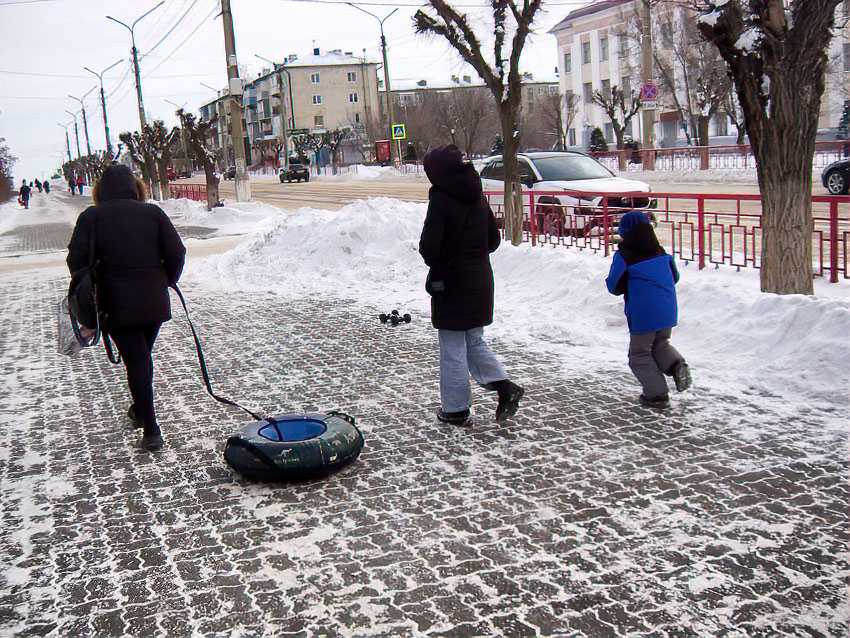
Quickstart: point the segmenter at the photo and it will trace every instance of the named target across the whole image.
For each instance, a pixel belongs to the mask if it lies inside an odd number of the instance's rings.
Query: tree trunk
[[[207,209],[210,210],[219,205],[219,178],[215,175],[215,166],[211,163],[204,165],[206,183],[207,199]]]
[[[506,235],[514,246],[522,244],[524,214],[523,207],[522,189],[519,178],[516,156],[519,149],[518,129],[516,119],[516,106],[503,102],[500,116],[503,144],[502,156],[504,169],[504,214]]]
[[[620,128],[615,126],[614,131],[616,139],[616,147],[618,150],[618,167],[621,172],[627,170],[627,154],[625,150],[625,145],[624,136],[625,128]]]
[[[168,159],[164,158],[157,159],[157,164],[159,175],[159,181],[162,198],[163,200],[170,198],[170,192],[168,176]]]
[[[150,195],[152,199],[159,201],[162,199],[160,190],[160,186],[157,178],[157,174],[154,157],[147,154],[144,156],[145,160],[146,175],[143,174],[146,180]]]
[[[702,114],[698,116],[697,124],[698,128],[698,144],[700,148],[700,170],[706,170],[709,168],[710,160],[709,137],[708,130],[709,132],[710,116]]]

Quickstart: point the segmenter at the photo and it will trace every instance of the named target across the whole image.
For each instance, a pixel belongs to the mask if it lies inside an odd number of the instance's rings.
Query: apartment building
[[[621,87],[626,95],[639,90],[641,83],[639,9],[643,4],[635,0],[601,0],[571,12],[549,32],[556,36],[561,90],[566,95],[575,95],[577,99],[568,136],[569,144],[586,149],[593,129],[598,127],[604,131],[608,142],[614,142],[613,127],[601,107],[592,102],[593,91],[609,92],[612,86]],[[656,61],[653,80],[660,88],[653,138],[659,147],[684,146],[688,136],[696,140],[695,118],[702,110],[700,99],[704,93],[695,79],[706,70],[698,68],[707,56],[695,55],[683,65],[682,59],[688,59],[688,50],[703,45],[695,29],[695,16],[681,2],[663,1],[653,6],[652,21]],[[837,126],[850,84],[848,73],[836,70],[850,64],[845,61],[850,53],[847,19],[837,21],[845,26],[831,44],[830,59],[834,61],[827,79],[827,91],[823,99],[819,126],[825,134]],[[733,144],[736,131],[725,109],[718,107],[709,124],[709,136]],[[643,139],[640,114],[632,119],[626,133],[637,140]],[[838,11],[845,14],[849,8],[846,2]]]
[[[246,149],[253,165],[262,160],[262,142],[282,139],[281,94],[282,87],[284,116],[288,135],[310,132],[317,133],[349,126],[355,132],[363,132],[368,121],[378,113],[377,64],[338,50],[323,53],[315,48],[311,55],[301,58],[294,54],[289,56],[275,69],[268,68],[246,83],[242,97]],[[199,110],[204,121],[218,114],[214,135],[211,139],[215,148],[223,149],[222,163],[229,165],[232,161],[230,130],[229,97],[222,92],[216,99],[201,106]]]

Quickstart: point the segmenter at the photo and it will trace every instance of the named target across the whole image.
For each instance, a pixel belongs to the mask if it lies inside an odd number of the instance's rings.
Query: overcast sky
[[[130,56],[130,31],[106,18],[108,14],[128,24],[157,4],[157,0],[0,0],[0,135],[19,160],[14,169],[15,180],[47,177],[60,163],[65,144],[63,125],[74,120],[65,110],[78,112],[81,104],[66,95],[81,96],[97,85],[85,101],[92,150],[105,148],[98,79],[84,70],[86,66],[99,73],[114,62],[121,62],[104,75],[110,136],[115,145],[120,132],[139,129],[138,115]],[[175,107],[167,99],[193,111],[216,95],[201,82],[220,89],[227,84],[220,0],[169,0],[137,24],[135,30],[141,68],[144,104],[147,115],[176,125]],[[339,49],[379,62],[379,22],[339,0],[232,0],[238,62],[250,80],[266,65],[255,54],[280,62],[289,53],[307,56],[315,46],[324,51]],[[359,6],[381,17],[400,7],[383,25],[388,43],[391,83],[396,86],[426,78],[431,86],[449,84],[451,75],[475,75],[443,41],[414,34],[411,18],[419,5],[415,0],[402,0],[396,4],[374,0]],[[547,31],[573,9],[589,3],[585,0],[554,0],[544,5],[522,59],[522,70],[532,72],[537,80],[555,80],[556,40]],[[486,18],[488,4],[482,0],[455,0],[457,8]],[[78,117],[81,151],[86,154],[82,117]],[[69,129],[73,156],[77,156],[72,123]]]

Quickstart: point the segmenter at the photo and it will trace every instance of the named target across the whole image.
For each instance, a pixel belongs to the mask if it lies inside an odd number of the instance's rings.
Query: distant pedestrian
[[[67,263],[72,274],[88,266],[91,237],[94,231],[94,249],[98,259],[99,309],[102,314],[102,328],[116,344],[126,367],[128,383],[133,402],[127,412],[135,426],[143,428],[142,447],[152,451],[162,447],[163,441],[154,410],[153,389],[153,363],[151,355],[161,324],[171,319],[171,312],[168,287],[177,283],[183,268],[186,249],[168,216],[156,205],[145,203],[145,186],[125,165],[113,165],[106,168],[93,190],[92,197],[95,205],[89,207],[80,214],[71,238]]]
[[[439,421],[454,425],[471,426],[470,407],[471,403],[470,374],[481,386],[498,393],[497,422],[516,414],[524,389],[511,381],[483,338],[483,327],[492,323],[494,306],[494,281],[489,255],[500,246],[501,237],[492,211],[482,192],[481,179],[471,162],[465,161],[457,145],[445,145],[430,151],[423,159],[425,172],[432,184],[429,194],[429,205],[419,244],[419,251],[429,269],[426,288],[432,296],[431,303],[432,325],[438,330],[440,347],[440,383],[441,407],[436,415]]]
[[[50,190],[50,186],[49,182],[45,180],[43,183],[43,186],[45,194],[49,194]]]
[[[42,184],[37,178],[35,181],[35,186],[39,192],[40,194],[42,191],[43,186]]]
[[[19,190],[19,197],[18,201],[25,209],[29,209],[29,202],[32,190],[30,186],[26,184],[26,180],[22,180],[22,183]]]
[[[75,193],[76,186],[76,182],[74,178],[73,177],[68,179],[68,186],[71,194],[74,195]]]
[[[669,405],[668,385],[665,375],[672,376],[677,390],[684,391],[691,385],[690,367],[669,341],[678,316],[675,286],[680,276],[673,260],[660,245],[648,216],[641,211],[631,211],[623,215],[619,223],[619,231],[622,241],[614,256],[606,282],[609,292],[616,295],[624,295],[626,318],[631,335],[628,357],[630,369],[643,387],[639,402],[646,407],[665,408]]]
[[[76,182],[78,193],[83,196],[84,191],[83,189],[86,184],[85,178],[83,176],[79,175],[78,176]]]

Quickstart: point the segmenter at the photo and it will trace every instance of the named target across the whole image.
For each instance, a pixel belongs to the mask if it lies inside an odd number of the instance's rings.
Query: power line
[[[175,49],[168,55],[152,70],[145,74],[145,78],[151,75],[159,68],[191,38],[200,28],[206,24],[210,17],[211,17],[218,11],[218,7],[214,7],[212,11],[209,13],[203,19]]]
[[[197,4],[198,0],[192,0],[192,2],[186,11],[182,14],[174,25],[166,32],[162,38],[147,51],[142,57],[145,57],[149,55],[161,44],[169,37],[193,8]]]
[[[73,78],[77,78],[90,77],[85,75],[54,74],[48,73],[24,72],[4,70],[0,70],[0,73],[7,74],[27,76],[46,77]]]

